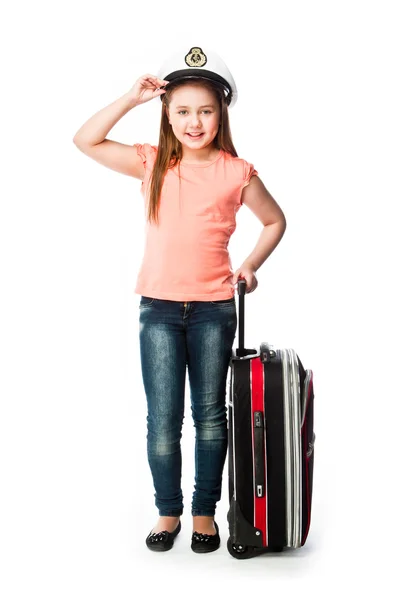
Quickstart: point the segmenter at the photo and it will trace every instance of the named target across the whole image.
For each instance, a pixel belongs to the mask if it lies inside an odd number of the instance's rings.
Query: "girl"
[[[181,527],[180,517],[183,512],[183,497],[181,487],[181,434],[184,412],[186,366],[189,375],[192,415],[196,432],[195,453],[195,483],[191,509],[193,520],[191,548],[198,553],[216,550],[220,544],[218,525],[214,520],[216,505],[221,496],[221,484],[227,448],[226,380],[237,324],[235,286],[239,277],[246,279],[246,294],[257,288],[256,272],[278,244],[286,228],[284,213],[262,183],[253,165],[238,157],[231,138],[228,110],[236,102],[237,94],[235,83],[224,62],[213,52],[196,47],[176,54],[166,61],[157,76],[146,74],[139,78],[128,93],[94,115],[77,132],[74,142],[81,151],[107,167],[141,180],[147,214],[145,251],[135,290],[141,297],[139,307],[139,340],[143,381],[147,402],[147,453],[155,490],[155,502],[160,517],[145,541],[149,549],[156,551],[170,550]],[[130,147],[105,138],[118,120],[130,110],[156,97],[162,101],[159,146],[137,143]],[[236,226],[235,216],[242,204],[246,204],[264,226],[254,250],[233,274],[227,246]]]

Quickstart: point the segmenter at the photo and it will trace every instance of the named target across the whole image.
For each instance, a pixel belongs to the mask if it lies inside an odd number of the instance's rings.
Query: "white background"
[[[398,347],[399,325],[397,205],[399,201],[399,22],[394,1],[157,2],[83,1],[65,3],[23,2],[1,10],[1,267],[0,569],[0,594],[3,600],[26,598],[120,600],[137,597],[225,597],[335,598],[378,592],[389,598],[396,596],[399,535],[398,516]],[[139,181],[105,168],[81,153],[71,141],[78,128],[93,114],[125,93],[142,73],[156,73],[165,56],[180,45],[210,47],[222,56],[236,80],[240,98],[230,113],[233,140],[240,157],[254,163],[264,184],[284,210],[288,226],[280,245],[258,271],[259,289],[246,297],[246,346],[254,347],[262,341],[296,350],[305,367],[314,370],[316,443],[312,524],[306,547],[279,555],[238,562],[227,553],[227,470],[216,516],[223,542],[218,552],[202,556],[190,551],[194,435],[188,390],[183,435],[185,508],[182,531],[170,553],[150,553],[143,542],[157,518],[146,454],[146,409],[141,377],[138,333],[139,297],[133,292],[142,257],[144,214]],[[161,105],[158,99],[130,111],[107,136],[123,143],[157,143]],[[229,246],[234,271],[252,251],[262,226],[246,206],[242,208]]]

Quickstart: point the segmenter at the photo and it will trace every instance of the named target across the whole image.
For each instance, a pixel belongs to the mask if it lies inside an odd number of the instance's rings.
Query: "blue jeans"
[[[143,382],[147,401],[147,453],[155,491],[155,503],[161,516],[180,516],[183,511],[183,496],[181,486],[181,473],[182,461],[180,440],[184,415],[185,383],[187,365],[190,386],[191,408],[196,433],[195,448],[195,486],[192,501],[192,515],[214,516],[217,502],[221,497],[222,477],[227,449],[227,410],[225,401],[227,376],[237,325],[236,303],[235,298],[219,301],[193,301],[185,302],[159,299],[141,296],[139,308],[139,328],[140,350]]]

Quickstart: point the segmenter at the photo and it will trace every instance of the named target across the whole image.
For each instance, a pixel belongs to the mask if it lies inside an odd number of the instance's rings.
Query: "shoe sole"
[[[173,546],[173,544],[170,546],[166,547],[162,547],[154,545],[149,546],[151,545],[146,544],[148,549],[155,552],[165,552],[171,550]]]
[[[193,552],[198,553],[209,553],[218,550],[220,546],[220,544],[216,547],[193,547],[191,548]]]

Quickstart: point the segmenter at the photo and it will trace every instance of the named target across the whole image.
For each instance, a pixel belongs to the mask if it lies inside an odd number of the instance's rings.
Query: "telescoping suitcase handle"
[[[238,341],[239,345],[236,351],[236,357],[242,357],[246,356],[250,354],[257,354],[257,349],[246,349],[244,346],[244,301],[246,290],[246,280],[243,278],[239,278],[237,281],[237,286],[239,306],[238,317]]]
[[[239,301],[238,330],[238,339],[239,345],[236,351],[236,357],[243,357],[252,354],[257,354],[257,349],[246,349],[244,346],[244,300],[247,286],[245,278],[239,278],[237,281],[237,288]],[[275,352],[271,350],[269,346],[266,342],[262,342],[260,346],[260,357],[262,362],[270,362],[271,356],[275,354]]]

